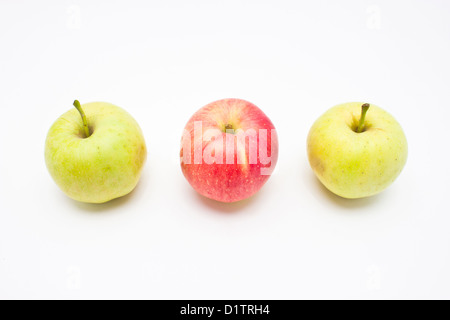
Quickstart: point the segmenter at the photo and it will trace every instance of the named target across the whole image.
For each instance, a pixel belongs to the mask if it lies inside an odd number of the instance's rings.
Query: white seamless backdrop
[[[1,113],[0,166],[0,298],[37,298],[266,299],[340,298],[347,299],[449,298],[450,241],[448,205],[449,143],[450,26],[448,1],[373,0],[351,1],[234,1],[79,1],[1,1],[0,6],[0,106]],[[52,123],[72,106],[74,98],[84,102],[107,101],[127,109],[141,125],[150,154],[140,184],[132,194],[104,205],[81,204],[68,199],[55,185],[46,170],[43,151],[46,134]],[[227,97],[247,99],[263,109],[277,127],[281,152],[275,173],[255,197],[237,204],[221,204],[198,196],[186,182],[179,167],[179,143],[185,123],[196,110],[210,102]],[[402,125],[409,142],[409,157],[405,169],[394,184],[383,193],[372,198],[350,201],[335,196],[322,187],[307,164],[306,137],[311,124],[328,108],[347,101],[369,101],[389,111]]]

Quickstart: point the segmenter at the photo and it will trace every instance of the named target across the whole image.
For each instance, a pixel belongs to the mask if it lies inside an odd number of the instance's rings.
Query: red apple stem
[[[83,110],[79,101],[77,100],[75,100],[73,104],[80,114],[82,119],[84,130],[87,139],[88,138],[90,137],[90,131],[88,125],[86,116]]]
[[[357,129],[357,133],[361,133],[363,131],[364,127],[364,123],[366,115],[367,112],[370,106],[370,104],[368,103],[364,103],[362,106],[361,116],[359,122],[358,128]]]

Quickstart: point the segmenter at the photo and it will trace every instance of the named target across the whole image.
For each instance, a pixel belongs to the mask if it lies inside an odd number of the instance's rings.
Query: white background
[[[0,176],[0,298],[289,299],[322,298],[450,298],[449,136],[450,100],[450,5],[448,1],[141,1],[23,1],[1,0],[0,5]],[[72,106],[73,99],[85,102],[106,101],[122,106],[136,118],[144,131],[150,156],[138,188],[131,195],[104,205],[81,204],[69,199],[55,186],[44,165],[44,141],[51,124]],[[237,204],[222,204],[199,197],[184,179],[178,164],[179,141],[185,124],[193,113],[208,102],[227,97],[243,98],[257,104],[271,119],[279,131],[280,157],[276,172],[255,197]],[[393,114],[403,127],[409,142],[409,158],[404,170],[395,183],[379,196],[355,201],[342,199],[325,190],[313,175],[306,158],[306,136],[314,120],[332,106],[347,101],[365,101],[379,105]]]

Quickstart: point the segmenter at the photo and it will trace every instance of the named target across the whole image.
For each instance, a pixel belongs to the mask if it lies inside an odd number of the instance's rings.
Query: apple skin
[[[406,163],[408,150],[406,137],[399,123],[387,112],[376,106],[371,104],[365,119],[365,130],[360,133],[356,132],[361,113],[362,102],[352,102],[335,106],[327,111],[315,122],[310,130],[307,140],[307,151],[310,165],[316,175],[326,188],[338,195],[345,198],[361,198],[374,195],[384,190],[397,178]]]
[[[180,159],[182,172],[189,183],[200,194],[208,198],[222,202],[229,203],[239,201],[250,197],[260,190],[269,178],[277,162],[278,156],[278,140],[274,126],[270,120],[257,106],[247,101],[239,99],[224,99],[209,104],[197,111],[187,123],[181,143]],[[259,132],[259,128],[267,130],[267,134],[258,134],[256,141],[259,150],[261,143],[265,143],[267,155],[271,158],[269,163],[264,164],[258,152],[257,161],[250,161],[249,154],[249,141],[243,145],[234,134],[225,132],[227,124],[231,125],[233,130],[242,130],[246,132],[249,128]],[[223,163],[206,163],[203,155],[200,162],[185,163],[183,155],[183,147],[185,143],[186,134],[189,138],[189,145],[192,158],[196,150],[200,153],[213,145],[223,152]],[[217,130],[216,136],[209,141],[204,141],[202,137],[208,129]],[[195,124],[199,120],[202,124],[202,134],[195,136]],[[234,140],[234,150],[226,147],[225,142],[228,137]],[[228,156],[233,159],[232,164],[226,160]],[[262,174],[262,170],[267,169],[266,173]]]
[[[104,203],[127,194],[133,190],[139,181],[142,169],[146,161],[147,151],[145,141],[138,123],[124,110],[112,104],[101,102],[95,102],[82,105],[92,135],[86,139],[83,129],[83,122],[77,110],[73,109],[61,116],[50,129],[47,136],[45,148],[45,158],[48,171],[56,183],[66,195],[75,200],[88,203]]]

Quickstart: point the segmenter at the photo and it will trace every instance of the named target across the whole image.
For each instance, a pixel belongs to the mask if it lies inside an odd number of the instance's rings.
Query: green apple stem
[[[363,131],[364,127],[364,122],[366,115],[367,112],[370,106],[370,104],[368,103],[364,103],[362,106],[361,116],[359,122],[358,128],[357,129],[357,133],[361,133]]]
[[[79,112],[81,116],[83,122],[84,130],[87,139],[88,138],[90,137],[90,133],[87,121],[86,116],[83,110],[79,101],[77,100],[75,100],[73,104],[75,107]]]

